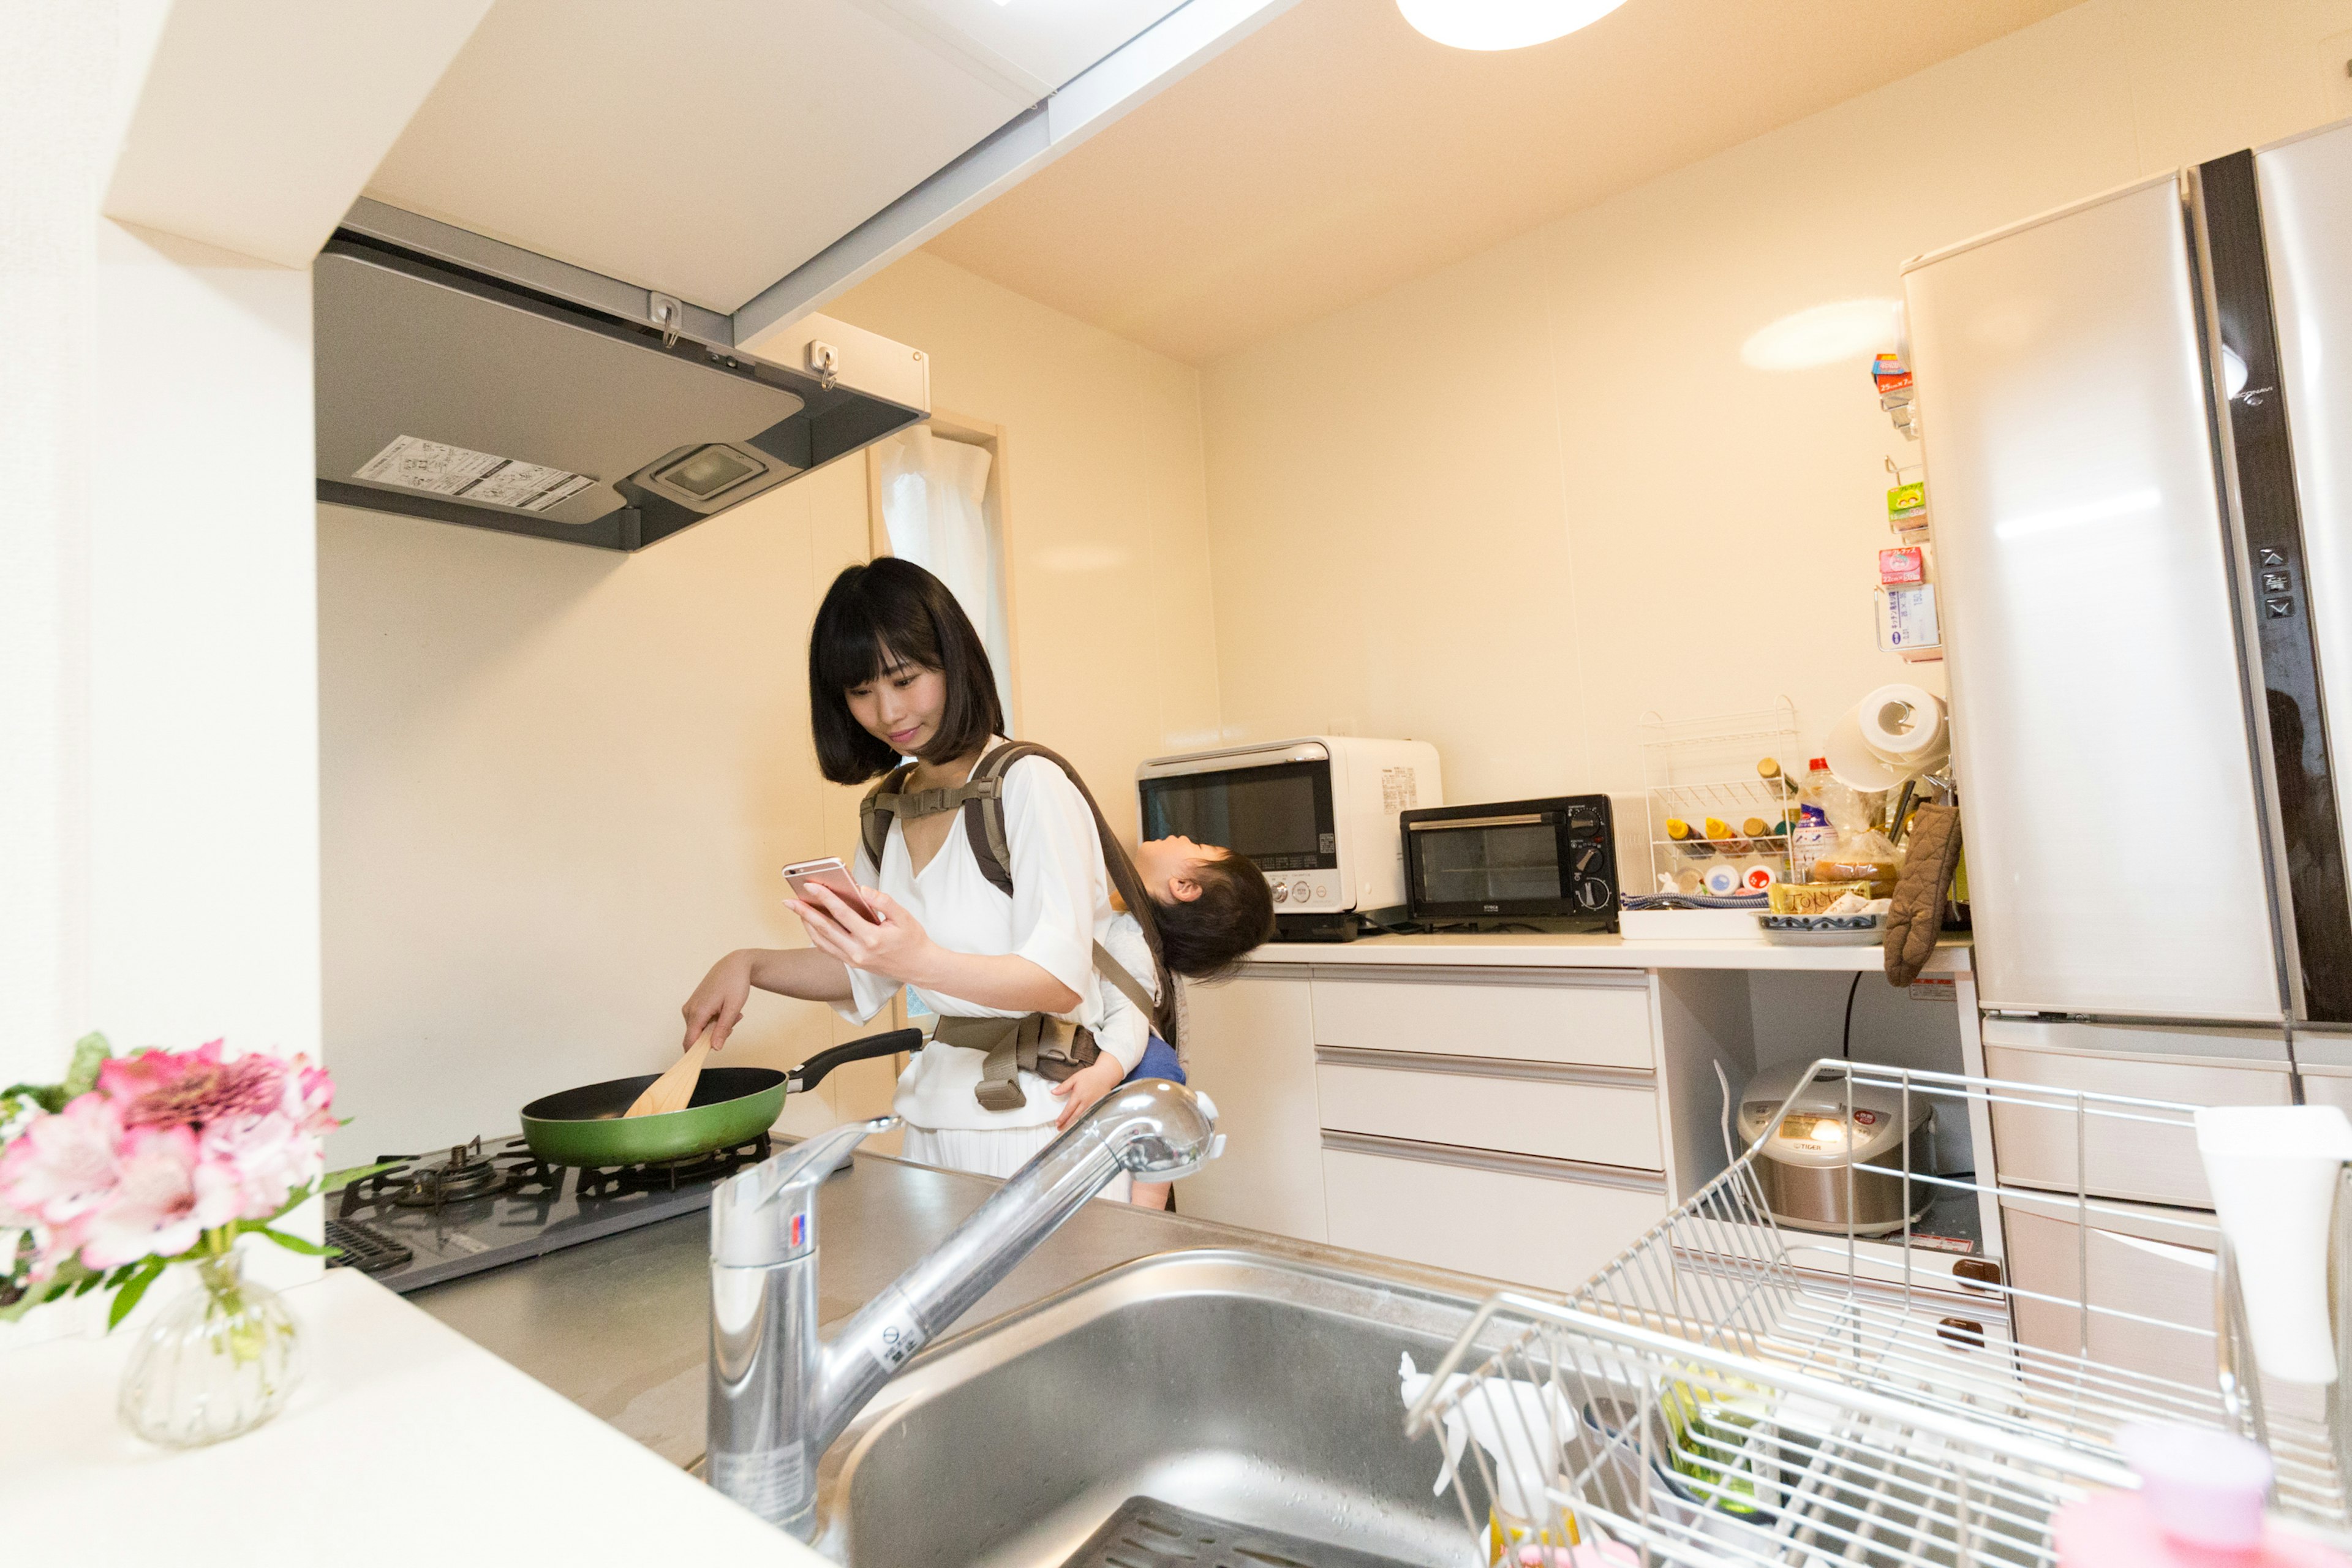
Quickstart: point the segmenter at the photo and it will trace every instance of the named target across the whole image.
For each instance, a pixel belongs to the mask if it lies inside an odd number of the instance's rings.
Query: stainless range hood
[[[928,365],[919,353],[821,316],[784,340],[804,353],[805,369],[734,353],[729,318],[399,210],[362,201],[313,263],[318,496],[320,500],[624,551],[637,550],[924,418],[928,411]]]

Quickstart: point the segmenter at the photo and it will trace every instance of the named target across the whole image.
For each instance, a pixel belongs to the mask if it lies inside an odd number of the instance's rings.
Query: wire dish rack
[[[2263,1441],[2276,1462],[2275,1515],[2284,1528],[2347,1542],[2343,1382],[2324,1390],[2264,1384],[2252,1366],[2227,1248],[2210,1214],[2179,1208],[2165,1246],[2214,1260],[2216,1314],[2210,1324],[2164,1317],[2148,1302],[2093,1300],[2089,1236],[2104,1218],[2146,1209],[2096,1196],[2105,1151],[2179,1147],[2194,1163],[2193,1106],[1831,1060],[1815,1064],[1805,1082],[1845,1085],[1845,1135],[1857,1131],[1853,1089],[1889,1089],[1942,1116],[1985,1112],[2008,1127],[2071,1133],[2072,1159],[2047,1186],[2009,1186],[1911,1168],[1933,1140],[1897,1139],[1884,1163],[1846,1167],[1846,1214],[1866,1183],[1898,1183],[1907,1215],[1937,1193],[1970,1193],[2000,1209],[2072,1217],[2083,1240],[2072,1276],[2023,1287],[1987,1265],[1959,1279],[1949,1257],[1849,1235],[1842,1249],[1774,1223],[1750,1151],[1565,1301],[1508,1291],[1487,1300],[1412,1405],[1406,1430],[1440,1440],[1455,1494],[1484,1559],[1574,1568],[1658,1563],[2033,1567],[2053,1563],[2052,1515],[2094,1488],[2136,1485],[2115,1447],[2121,1427],[2155,1420],[2213,1426]],[[2336,1205],[2337,1363],[2352,1344],[2352,1293],[2340,1272],[2352,1249],[2352,1200]]]

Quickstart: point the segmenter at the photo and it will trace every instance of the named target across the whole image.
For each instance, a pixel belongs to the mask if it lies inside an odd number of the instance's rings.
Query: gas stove
[[[764,1133],[751,1142],[687,1160],[610,1168],[557,1166],[537,1159],[519,1134],[486,1144],[481,1138],[430,1154],[377,1156],[391,1166],[346,1187],[331,1203],[325,1240],[342,1250],[329,1267],[355,1267],[402,1293],[707,1208],[716,1183],[768,1157],[770,1140]]]

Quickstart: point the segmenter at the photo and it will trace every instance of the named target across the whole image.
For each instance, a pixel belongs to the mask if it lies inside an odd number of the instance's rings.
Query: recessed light
[[[1399,0],[1399,8],[1407,21],[1423,35],[1442,44],[1466,50],[1493,51],[1514,49],[1549,41],[1584,27],[1618,8],[1625,0]]]

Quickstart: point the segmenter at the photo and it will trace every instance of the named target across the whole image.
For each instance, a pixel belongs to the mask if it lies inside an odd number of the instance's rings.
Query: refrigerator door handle
[[[2280,392],[2278,343],[2254,156],[2242,152],[2187,171],[2184,181],[2195,247],[2225,538],[2248,689],[2249,731],[2284,989],[2291,1019],[2319,1023],[2352,1023],[2352,897],[2347,897],[2343,839],[2307,584],[2306,555],[2285,402]]]

